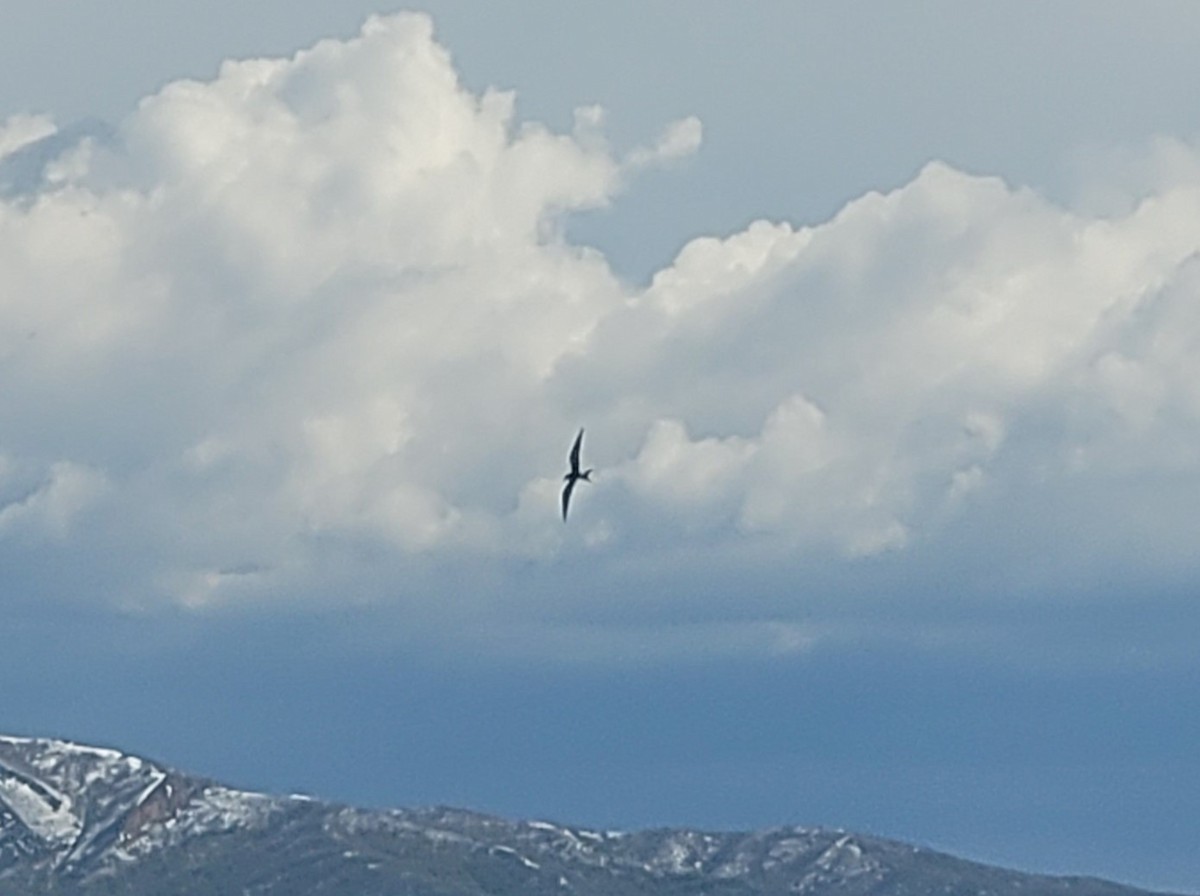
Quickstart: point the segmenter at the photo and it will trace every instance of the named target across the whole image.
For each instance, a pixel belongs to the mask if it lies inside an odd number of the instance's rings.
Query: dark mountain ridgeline
[[[278,797],[239,791],[119,752],[56,741],[0,737],[0,893],[4,896],[146,896],[242,894],[257,896],[654,896],[934,896],[1016,896],[1135,896],[1142,891],[1093,879],[1037,876],[998,869],[892,841],[828,829],[788,827],[745,833],[681,831],[600,832],[550,823],[512,821],[449,808],[364,810],[297,797]]]

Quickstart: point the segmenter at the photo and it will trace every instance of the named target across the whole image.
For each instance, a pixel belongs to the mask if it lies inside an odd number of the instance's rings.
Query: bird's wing
[[[567,517],[568,508],[571,495],[577,480],[572,478],[567,481],[562,493],[562,510],[563,520],[565,521]]]
[[[581,428],[572,447],[569,459],[572,473],[578,473],[580,468],[580,456],[581,446],[584,430]]]

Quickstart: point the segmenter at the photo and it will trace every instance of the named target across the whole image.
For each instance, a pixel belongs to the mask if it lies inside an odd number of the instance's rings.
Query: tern
[[[562,513],[564,522],[566,521],[571,494],[576,484],[580,480],[591,482],[590,475],[594,470],[590,468],[585,471],[580,472],[580,453],[584,431],[581,427],[569,455],[570,471],[564,476],[565,484],[562,494]]]

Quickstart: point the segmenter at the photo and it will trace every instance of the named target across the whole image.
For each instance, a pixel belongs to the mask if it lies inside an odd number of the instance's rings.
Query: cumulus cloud
[[[699,149],[702,139],[702,125],[699,119],[693,116],[671,123],[652,146],[635,148],[626,159],[626,167],[638,168],[667,163],[689,156]]]
[[[71,532],[72,524],[81,513],[103,493],[106,483],[102,474],[69,462],[63,461],[52,464],[42,479],[25,488],[24,493],[0,507],[0,536],[20,532],[61,540]],[[0,457],[0,486],[10,488],[21,483],[20,470],[13,469],[15,465]]]
[[[23,147],[54,134],[57,130],[52,119],[44,115],[19,114],[11,117],[0,126],[0,160],[10,157]]]
[[[144,606],[294,599],[427,600],[426,616],[452,591],[515,594],[526,569],[557,570],[583,555],[603,582],[606,569],[672,569],[682,555],[715,569],[745,549],[759,559],[744,588],[779,592],[799,564],[846,570],[877,557],[910,557],[928,575],[975,550],[974,568],[1010,565],[1023,530],[1018,496],[1036,493],[1058,510],[1042,528],[1079,557],[1139,556],[1146,542],[1179,568],[1195,565],[1177,512],[1126,514],[1100,496],[1117,480],[1126,496],[1148,481],[1198,482],[1200,164],[1180,165],[1124,212],[1104,218],[1059,206],[1030,191],[933,162],[899,190],[862,196],[819,227],[757,221],[742,232],[693,240],[642,289],[621,282],[600,252],[564,238],[564,216],[612,202],[641,170],[697,151],[701,123],[685,117],[645,147],[618,159],[603,138],[603,110],[582,108],[569,135],[515,119],[511,93],[466,91],[424,15],[372,17],[355,39],[323,42],[290,58],[228,62],[211,82],[177,82],[148,98],[107,140],[85,135],[56,150],[21,192],[0,202],[0,454],[25,483],[0,510],[0,547],[39,537],[103,545],[107,560],[90,581],[98,599]],[[597,483],[582,487],[570,526],[558,519],[557,498],[566,447],[581,424]],[[0,154],[10,160],[55,133],[45,118],[15,118],[0,128]],[[789,621],[746,616],[737,630],[789,631],[788,644],[810,643]],[[966,524],[995,532],[984,550],[952,536]],[[544,613],[531,599],[512,612]]]

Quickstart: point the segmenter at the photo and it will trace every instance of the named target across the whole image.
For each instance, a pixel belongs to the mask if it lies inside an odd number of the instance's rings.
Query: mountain
[[[960,894],[979,896],[1134,896],[1142,891],[1092,879],[1036,876],[997,869],[896,842],[834,830],[788,827],[748,833],[721,833],[680,830],[602,832],[539,821],[514,821],[446,808],[366,810],[294,796],[282,797],[237,790],[118,751],[47,739],[0,737],[0,895],[5,896],[150,896],[236,894],[247,896],[517,896],[795,896],[910,896]]]

